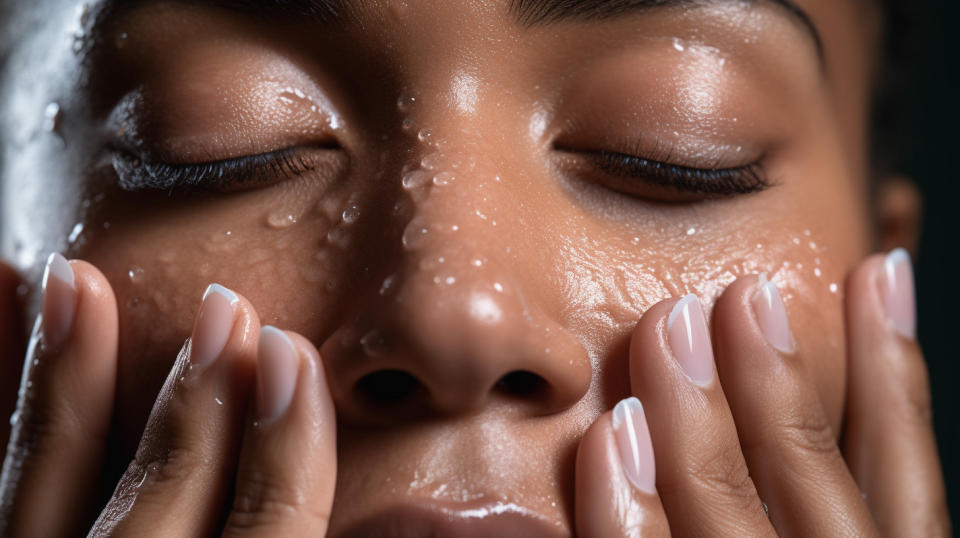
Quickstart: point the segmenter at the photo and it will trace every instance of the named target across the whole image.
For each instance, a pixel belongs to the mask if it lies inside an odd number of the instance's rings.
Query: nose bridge
[[[417,382],[429,407],[441,413],[458,413],[478,409],[492,400],[519,397],[538,414],[554,412],[572,405],[588,390],[591,374],[590,362],[578,340],[558,324],[537,298],[535,256],[524,249],[526,231],[515,200],[517,189],[506,188],[505,181],[485,165],[483,148],[475,135],[460,128],[456,122],[445,122],[418,132],[419,157],[405,167],[401,180],[405,194],[412,202],[412,210],[402,236],[403,250],[361,324],[350,333],[376,336],[376,352],[370,354],[362,341],[365,358],[347,367],[339,382],[352,386],[383,386],[361,381],[386,371],[403,373]],[[351,398],[349,387],[340,387],[339,398]]]

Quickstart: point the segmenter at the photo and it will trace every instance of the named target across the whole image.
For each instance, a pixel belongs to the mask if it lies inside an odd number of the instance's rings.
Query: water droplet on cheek
[[[135,284],[139,284],[143,280],[144,274],[144,269],[138,266],[134,266],[129,269],[127,274],[131,282]]]
[[[416,103],[416,98],[413,96],[405,94],[400,95],[397,101],[397,106],[398,110],[402,112],[406,112],[410,110]]]
[[[405,249],[410,250],[414,250],[420,248],[426,240],[429,234],[429,229],[422,223],[415,219],[408,224],[402,236],[402,243]]]
[[[403,189],[410,190],[418,188],[426,184],[430,179],[430,174],[423,170],[418,169],[407,173],[402,177],[401,182]]]
[[[355,222],[359,218],[361,213],[359,208],[355,205],[353,205],[344,210],[341,217],[343,222],[347,224],[351,224]]]
[[[449,172],[438,172],[433,178],[433,184],[439,186],[445,186],[451,184],[455,180],[455,176]]]
[[[429,142],[432,140],[433,134],[430,129],[424,128],[419,131],[417,135],[418,140],[422,142]]]
[[[270,228],[279,229],[286,228],[296,223],[298,219],[294,215],[284,212],[271,212],[266,219],[266,223]]]

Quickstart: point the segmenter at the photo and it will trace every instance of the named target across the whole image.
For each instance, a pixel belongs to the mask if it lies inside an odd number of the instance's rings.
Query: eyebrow
[[[722,4],[744,4],[767,3],[781,8],[810,33],[818,55],[823,60],[823,45],[820,33],[810,16],[792,0],[510,0],[509,10],[518,23],[525,26],[547,25],[567,21],[590,22],[622,17],[651,9]],[[305,17],[320,23],[352,22],[362,24],[362,19],[359,12],[378,2],[374,0],[186,0],[187,4],[204,4],[263,15],[277,15]],[[114,0],[112,2],[129,8],[139,4],[149,3],[149,0],[128,1]]]

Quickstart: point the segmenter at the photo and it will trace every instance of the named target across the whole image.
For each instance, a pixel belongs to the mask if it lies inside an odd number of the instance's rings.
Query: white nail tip
[[[635,397],[629,397],[618,402],[613,411],[611,419],[613,429],[618,431],[631,415],[643,413],[643,407],[641,402]]]
[[[239,300],[236,294],[235,294],[227,288],[221,285],[213,283],[208,286],[203,296],[204,302],[211,293],[215,293],[220,295],[227,299],[232,306],[236,304]]]
[[[668,318],[667,325],[668,329],[672,327],[677,317],[683,312],[686,307],[692,303],[699,303],[698,295],[690,294],[685,296],[676,303]]]
[[[911,264],[911,258],[908,252],[902,248],[896,248],[888,254],[885,260],[885,269],[888,274],[892,274],[896,266],[901,263]]]
[[[291,350],[295,350],[293,342],[285,332],[273,326],[267,325],[262,327],[261,326],[260,335],[261,340],[266,339],[274,341],[278,339],[282,340]]]
[[[75,275],[68,261],[63,256],[58,253],[52,253],[48,259],[43,278],[42,283],[43,288],[46,288],[50,277],[52,276],[63,282],[73,289],[76,290],[75,281]]]

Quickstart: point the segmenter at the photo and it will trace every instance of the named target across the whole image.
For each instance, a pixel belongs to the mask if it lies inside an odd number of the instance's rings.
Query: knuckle
[[[836,437],[829,422],[823,413],[798,412],[788,417],[780,424],[780,436],[781,446],[785,446],[790,450],[798,452],[800,456],[807,456],[814,455],[840,458]]]
[[[690,474],[695,480],[700,488],[720,497],[728,504],[732,503],[735,508],[745,510],[753,507],[758,502],[758,496],[755,485],[750,476],[739,445],[735,443],[726,443],[723,447],[716,450],[706,459],[694,464]]]
[[[128,470],[124,477],[125,481],[136,482],[136,488],[143,492],[158,491],[166,491],[183,483],[199,469],[207,466],[200,455],[191,450],[182,448],[174,448],[159,454],[139,454]]]
[[[233,531],[249,531],[262,529],[277,525],[294,518],[302,521],[306,519],[318,524],[324,524],[329,521],[330,514],[316,507],[308,496],[296,486],[285,484],[272,475],[264,472],[251,471],[238,478],[233,509],[228,522],[228,527]]]

